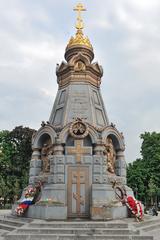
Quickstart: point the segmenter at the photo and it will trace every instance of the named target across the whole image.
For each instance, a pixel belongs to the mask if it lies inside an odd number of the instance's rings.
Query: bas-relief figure
[[[89,40],[83,33],[83,21],[79,15],[76,26],[77,30],[74,38],[73,36],[67,45],[65,53],[65,62],[57,66],[56,71],[58,87],[58,91],[49,120],[44,124],[41,127],[34,136],[32,141],[33,151],[31,162],[29,183],[33,184],[39,181],[43,178],[44,183],[41,194],[41,201],[47,199],[57,199],[61,203],[59,207],[53,205],[49,209],[44,206],[31,206],[28,211],[27,216],[45,219],[67,219],[68,217],[75,218],[79,217],[83,218],[100,219],[104,220],[104,216],[109,218],[122,217],[126,216],[126,211],[122,211],[123,207],[114,206],[110,209],[106,208],[104,213],[103,207],[112,201],[115,197],[111,182],[113,180],[126,184],[126,168],[124,156],[124,139],[118,130],[114,127],[110,125],[101,94],[100,90],[101,80],[103,73],[102,67],[97,63],[92,62],[94,58],[93,48]],[[81,12],[83,6],[77,5],[76,11]],[[44,139],[50,139],[50,142],[42,141]],[[66,140],[71,137],[71,141]],[[113,145],[116,141],[116,146]]]
[[[53,146],[51,144],[47,144],[45,143],[42,148],[41,151],[42,168],[42,170],[43,173],[48,173],[50,170],[50,165],[49,156],[53,155]]]
[[[105,153],[107,157],[107,170],[111,173],[115,173],[115,167],[116,153],[113,143],[112,139],[110,137],[109,136],[106,141],[105,147],[106,147]]]
[[[82,61],[78,61],[75,65],[75,71],[78,71],[76,72],[81,71],[85,71],[86,68],[84,63]]]

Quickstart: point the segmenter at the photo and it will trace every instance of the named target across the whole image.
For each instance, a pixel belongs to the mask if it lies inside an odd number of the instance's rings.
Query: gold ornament
[[[84,36],[83,31],[82,31],[84,27],[83,18],[82,20],[81,13],[82,11],[86,11],[85,7],[80,3],[74,8],[74,11],[77,11],[78,14],[77,19],[76,26],[75,26],[77,30],[75,37],[71,37],[71,38],[67,46],[67,49],[72,46],[77,45],[84,45],[91,49],[93,49],[89,39],[88,37]]]
[[[78,139],[82,139],[86,137],[88,134],[88,126],[80,119],[78,118],[73,122],[72,123],[69,130],[71,136]]]

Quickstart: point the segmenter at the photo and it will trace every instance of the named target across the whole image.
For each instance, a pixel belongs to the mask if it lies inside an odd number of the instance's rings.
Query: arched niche
[[[83,139],[83,146],[87,146],[85,147],[89,146],[87,147],[92,147],[92,141],[90,136],[89,135],[87,136]],[[66,140],[66,144],[64,145],[69,146],[74,146],[74,141],[75,139],[70,135],[69,134]]]
[[[76,72],[83,71],[87,70],[86,69],[86,66],[84,62],[82,60],[78,60],[75,64],[74,69]]]
[[[53,128],[50,126],[45,126],[38,130],[38,131],[34,137],[32,141],[32,147],[33,149],[37,148],[41,149],[42,148],[44,144],[46,144],[50,145],[55,143],[55,139],[57,135]]]
[[[104,155],[108,156],[107,157],[107,168],[108,172],[116,174],[117,176],[121,176],[121,172],[122,172],[120,168],[122,168],[119,166],[123,165],[120,163],[124,161],[124,154],[121,153],[123,153],[125,149],[124,140],[122,134],[117,131],[117,129],[110,126],[111,127],[106,128],[102,133],[102,138],[105,145],[105,148]]]
[[[90,60],[86,57],[88,56],[86,56],[81,53],[79,53],[73,57],[70,61],[70,65],[74,65],[73,66],[79,61],[83,62],[86,66],[87,65],[90,64]]]
[[[121,150],[124,151],[125,149],[124,139],[121,133],[118,132],[117,129],[116,129],[112,127],[109,127],[105,129],[102,133],[102,139],[104,143],[105,143],[108,137],[110,137],[112,139],[115,150],[117,151]]]
[[[65,155],[75,155],[76,159],[78,162],[81,161],[81,157],[85,155],[89,155],[92,156],[93,152],[93,147],[91,139],[89,135],[86,136],[86,137],[78,139],[71,135],[68,135],[64,148],[66,150],[64,151]]]
[[[41,135],[38,141],[38,147],[41,148],[46,144],[47,145],[51,145],[52,143],[51,136],[47,133],[43,133],[45,134]]]
[[[88,136],[84,138],[84,144],[83,145],[88,147],[92,147],[93,146],[91,137],[90,136],[89,134]]]
[[[69,146],[74,146],[74,138],[70,135],[69,134],[66,140],[66,144],[64,145]]]

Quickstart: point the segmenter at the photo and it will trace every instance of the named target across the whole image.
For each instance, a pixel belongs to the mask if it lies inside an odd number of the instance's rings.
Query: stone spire
[[[79,118],[95,127],[102,128],[108,126],[109,124],[108,118],[105,109],[100,91],[101,79],[103,75],[103,70],[101,66],[97,63],[92,63],[94,56],[93,49],[91,44],[88,38],[84,36],[83,32],[84,24],[81,16],[81,12],[86,10],[82,4],[78,4],[74,10],[78,12],[76,27],[77,31],[75,37],[71,38],[66,48],[65,55],[66,62],[63,61],[60,65],[57,65],[56,73],[57,75],[57,81],[59,88],[53,108],[50,118],[49,122],[53,125],[58,128],[63,128],[66,124],[71,123],[75,119]]]

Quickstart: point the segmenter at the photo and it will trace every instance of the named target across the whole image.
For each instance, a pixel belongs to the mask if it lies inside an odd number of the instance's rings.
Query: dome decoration
[[[84,36],[83,31],[82,31],[84,27],[83,18],[82,20],[81,13],[82,11],[86,11],[86,10],[82,4],[80,2],[74,9],[74,11],[77,11],[78,13],[77,19],[76,26],[77,31],[75,36],[71,38],[68,44],[66,49],[67,49],[73,46],[78,45],[82,45],[87,47],[91,49],[92,51],[93,49],[93,48],[88,37]]]
[[[83,30],[77,30],[75,37],[71,37],[71,38],[67,46],[67,49],[70,47],[77,45],[83,45],[89,47],[90,49],[94,49],[93,48],[88,37],[84,36],[83,32],[81,31]]]

